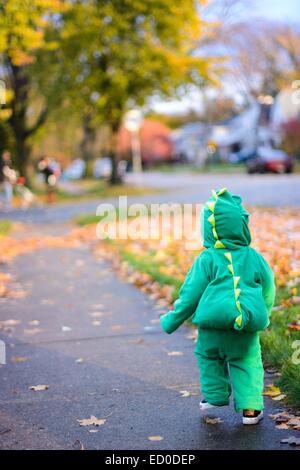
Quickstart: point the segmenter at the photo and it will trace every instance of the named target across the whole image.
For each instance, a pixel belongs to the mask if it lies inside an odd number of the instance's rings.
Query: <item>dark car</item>
[[[247,170],[249,174],[256,173],[264,173],[268,172],[275,173],[291,173],[293,170],[293,162],[291,158],[284,151],[267,147],[261,147],[257,149],[257,153],[255,157],[247,161]]]

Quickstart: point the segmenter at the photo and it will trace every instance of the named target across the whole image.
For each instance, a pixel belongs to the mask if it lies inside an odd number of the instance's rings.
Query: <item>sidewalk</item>
[[[106,261],[95,259],[87,246],[79,248],[54,248],[36,251],[16,258],[10,270],[15,275],[27,294],[24,298],[7,300],[0,304],[1,320],[13,319],[21,321],[4,335],[7,346],[7,365],[1,367],[0,410],[0,448],[9,449],[154,449],[292,449],[279,441],[292,433],[276,429],[268,415],[278,411],[271,399],[266,399],[265,418],[259,427],[243,427],[240,416],[233,413],[232,407],[211,412],[208,416],[218,416],[224,421],[219,424],[206,424],[200,416],[198,408],[199,397],[198,370],[193,353],[193,341],[188,338],[190,331],[184,327],[172,336],[165,335],[158,324],[159,312],[152,301],[133,286],[125,283],[118,278]],[[92,416],[108,420],[101,426],[80,426],[78,421]],[[29,386],[48,385],[48,390],[32,391]],[[149,441],[149,436],[161,436],[162,440]],[[181,397],[181,390],[191,393],[187,398]],[[178,352],[171,356],[167,352]]]

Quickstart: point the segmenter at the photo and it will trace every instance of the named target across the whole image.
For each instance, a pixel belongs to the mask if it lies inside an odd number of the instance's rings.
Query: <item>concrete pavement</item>
[[[23,298],[1,301],[1,320],[12,319],[21,321],[5,334],[0,332],[7,345],[7,365],[0,367],[1,382],[0,393],[0,449],[72,449],[82,445],[85,449],[265,449],[292,449],[279,443],[289,432],[276,429],[268,414],[279,411],[272,400],[266,399],[266,416],[260,426],[246,427],[241,424],[241,416],[234,413],[231,406],[208,414],[219,417],[224,421],[218,425],[205,424],[199,413],[198,406],[199,398],[198,371],[193,352],[193,342],[186,337],[190,331],[184,327],[172,336],[165,335],[157,324],[159,312],[152,301],[133,286],[122,282],[105,261],[94,257],[87,246],[76,248],[47,248],[16,258],[10,270],[28,294]],[[77,420],[91,417],[107,419],[105,425],[81,427]],[[47,384],[50,389],[43,391],[28,390],[31,385]],[[161,436],[164,440],[151,442],[148,436]],[[181,397],[180,391],[188,391],[191,395],[186,398]],[[167,355],[176,350],[180,355]],[[18,358],[24,358],[24,362],[18,362]]]

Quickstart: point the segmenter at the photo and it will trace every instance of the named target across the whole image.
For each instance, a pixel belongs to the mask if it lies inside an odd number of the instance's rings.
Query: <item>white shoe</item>
[[[199,404],[199,407],[201,411],[207,410],[208,409],[215,408],[216,406],[211,404],[204,400],[201,400]]]
[[[252,416],[245,416],[243,411],[243,416],[242,421],[244,425],[251,425],[258,424],[263,418],[263,411],[254,411],[254,415]]]

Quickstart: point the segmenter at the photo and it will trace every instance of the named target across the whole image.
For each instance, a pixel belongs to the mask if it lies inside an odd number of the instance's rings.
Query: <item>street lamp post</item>
[[[133,172],[137,174],[141,173],[142,171],[141,147],[140,142],[139,131],[141,127],[143,121],[143,117],[141,111],[137,109],[132,109],[125,114],[124,119],[124,127],[130,132],[131,136],[131,148],[132,154]]]

